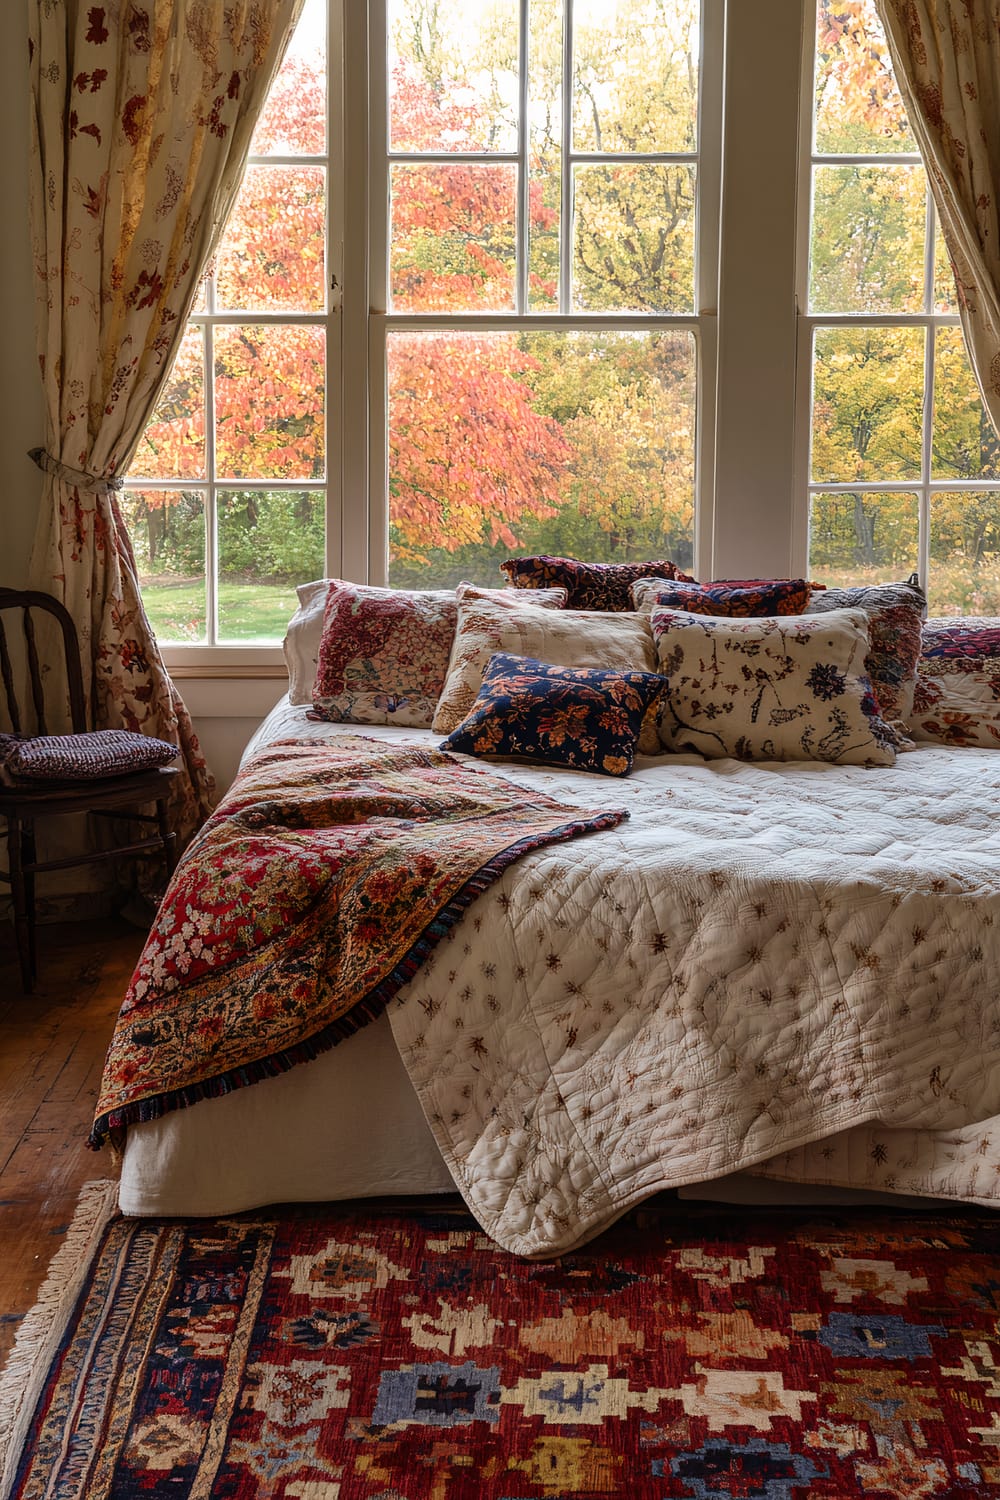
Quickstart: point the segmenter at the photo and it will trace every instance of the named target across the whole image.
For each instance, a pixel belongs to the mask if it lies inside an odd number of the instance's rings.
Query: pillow
[[[517,590],[532,590],[555,585],[566,587],[568,593],[567,608],[606,612],[632,611],[632,606],[629,590],[631,583],[641,577],[655,576],[669,580],[693,581],[671,561],[624,563],[588,563],[573,559],[542,555],[509,559],[500,565],[500,569]]]
[[[543,610],[534,603],[534,595],[512,607],[500,604],[484,592],[470,589],[459,602],[458,621],[445,686],[434,716],[433,729],[449,735],[473,707],[489,660],[496,652],[529,657],[556,666],[601,668],[656,673],[656,658],[647,615],[632,613],[607,614],[568,610]],[[654,707],[643,728],[638,747],[643,754],[661,754]]]
[[[721,619],[655,607],[650,615],[660,668],[668,680],[668,691],[661,704],[660,731],[664,745],[676,752],[694,752],[709,758],[730,757],[741,760],[813,760],[862,765],[892,765],[896,735],[879,717],[864,666],[869,647],[866,615],[861,610],[832,612],[818,616]]]
[[[909,720],[910,732],[915,741],[940,743],[954,746],[1000,748],[1000,657],[970,657],[942,654],[921,660],[916,686],[913,710]]]
[[[661,676],[644,672],[559,666],[520,656],[498,653],[490,658],[471,711],[442,743],[440,748],[474,755],[511,757],[617,776],[626,775],[631,769],[643,719],[666,687]]]
[[[288,696],[293,705],[309,704],[316,675],[326,599],[331,580],[321,579],[299,585],[296,590],[299,604],[289,623],[283,642],[283,651],[289,679]]]
[[[926,597],[918,584],[900,583],[851,588],[829,588],[813,596],[805,612],[809,616],[844,609],[863,609],[869,620],[870,647],[865,666],[877,699],[881,716],[888,721],[908,722],[911,713],[920,648],[922,619],[926,611]]]
[[[992,659],[1000,657],[1000,619],[993,617],[934,617],[924,621],[922,633],[921,660],[942,657],[959,657],[981,659]]]
[[[180,754],[177,746],[153,737],[125,730],[101,730],[74,734],[23,738],[16,735],[0,734],[0,782],[10,785],[25,781],[84,781],[105,779],[163,766]]]
[[[351,584],[336,580],[326,584],[324,615],[315,681],[311,694],[315,717],[341,722],[429,727],[445,678],[456,625],[459,598],[466,584],[456,590],[406,591]],[[538,604],[545,610],[557,610],[565,600],[565,589],[544,590]],[[514,591],[494,590],[489,593],[501,610],[507,599],[514,600]]]
[[[803,614],[809,601],[812,586],[804,580],[762,580],[755,584],[736,585],[717,583],[703,585],[644,578],[631,585],[631,594],[636,610],[651,609],[656,603],[697,614],[731,617],[754,617]]]
[[[320,579],[297,586],[299,606],[289,623],[283,643],[283,650],[289,678],[288,697],[293,706],[310,704],[317,671],[320,645],[323,633],[325,609],[330,588],[335,584],[347,588],[362,587],[339,580]],[[411,591],[419,599],[431,594],[443,600],[455,597],[455,590]],[[399,594],[405,591],[378,589],[379,594]],[[498,597],[509,594],[510,590],[492,590]],[[542,602],[552,602],[547,592]],[[561,599],[565,603],[565,591],[561,591]],[[559,607],[558,601],[551,607]]]

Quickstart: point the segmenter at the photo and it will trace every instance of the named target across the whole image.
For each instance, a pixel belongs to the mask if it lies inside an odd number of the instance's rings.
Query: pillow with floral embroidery
[[[460,584],[457,590],[410,591],[364,586],[336,580],[328,582],[315,681],[312,689],[313,717],[341,722],[430,727],[445,680],[455,632],[460,598],[470,585]],[[538,599],[540,609],[558,610],[566,598],[565,589],[545,590]],[[517,597],[514,590],[485,591],[500,610],[514,606]]]
[[[527,657],[496,653],[487,664],[478,695],[469,713],[439,748],[473,755],[515,758],[619,777],[631,771],[642,722],[665,688],[664,679],[652,673],[558,666]]]
[[[1000,657],[970,657],[941,655],[921,660],[916,684],[914,705],[909,721],[910,733],[915,741],[965,747],[1000,748]]]
[[[499,567],[517,590],[536,590],[544,587],[561,586],[568,590],[567,607],[572,609],[607,612],[631,611],[630,585],[638,578],[652,576],[670,580],[692,581],[673,561],[622,563],[590,563],[575,559],[543,555],[508,559]]]
[[[829,588],[813,595],[805,613],[811,615],[847,609],[864,611],[869,621],[870,646],[865,669],[872,682],[881,715],[885,720],[907,724],[911,714],[921,642],[921,627],[926,608],[926,596],[917,583],[905,582],[896,584],[872,585],[853,588]]]
[[[869,648],[867,616],[861,611],[837,611],[817,616],[726,618],[694,615],[657,606],[650,615],[660,669],[668,684],[659,715],[660,737],[668,750],[741,760],[803,760],[875,766],[894,764],[897,735],[880,717],[864,664]]]
[[[656,659],[648,616],[635,613],[540,609],[535,602],[538,593],[514,593],[519,604],[500,603],[486,592],[469,588],[462,597],[446,683],[434,715],[433,729],[449,734],[470,711],[478,693],[488,661],[496,652],[529,657],[557,666],[628,670],[655,673]],[[640,734],[639,753],[656,755],[662,752],[652,710]]]
[[[737,585],[717,583],[699,584],[645,578],[636,582],[630,588],[635,609],[650,609],[657,604],[684,610],[690,613],[728,617],[760,617],[772,615],[794,615],[804,613],[811,594],[811,585],[803,579],[776,580]]]
[[[160,739],[131,731],[110,729],[61,735],[25,737],[0,733],[0,781],[8,785],[38,781],[90,781],[129,775],[135,772],[164,767],[179,754],[178,747]]]

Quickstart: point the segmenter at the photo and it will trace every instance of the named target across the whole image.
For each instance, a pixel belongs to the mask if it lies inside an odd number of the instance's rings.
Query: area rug
[[[550,1262],[527,1262],[495,1248],[461,1207],[277,1209],[213,1221],[107,1221],[111,1197],[97,1184],[13,1357],[3,1396],[11,1439],[3,1500],[252,1500],[587,1500],[591,1497],[793,1500],[797,1497],[979,1497],[1000,1493],[1000,1261],[996,1219],[983,1214],[720,1209],[666,1201],[635,1211],[582,1250]]]

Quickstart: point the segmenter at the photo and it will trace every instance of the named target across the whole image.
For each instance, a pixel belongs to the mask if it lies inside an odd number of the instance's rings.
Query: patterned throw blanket
[[[96,1150],[128,1125],[277,1074],[328,1049],[375,1018],[469,905],[522,853],[587,832],[616,826],[629,815],[623,810],[586,815],[439,752],[346,736],[331,744],[292,740],[273,745],[250,761],[179,863],[131,981],[109,1049],[90,1143]]]

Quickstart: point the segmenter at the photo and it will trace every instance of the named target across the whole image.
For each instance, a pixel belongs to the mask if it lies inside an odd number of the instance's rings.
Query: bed
[[[992,750],[922,745],[880,768],[798,761],[757,764],[684,755],[637,759],[632,775],[610,785],[607,777],[505,762],[496,773],[576,808],[626,806],[630,819],[615,829],[527,854],[479,897],[381,1017],[328,1052],[277,1077],[128,1129],[119,1200],[125,1214],[194,1215],[235,1211],[273,1202],[461,1191],[488,1233],[517,1254],[542,1255],[572,1250],[633,1205],[663,1189],[744,1197],[757,1189],[812,1196],[861,1192],[995,1205],[1000,1199],[1000,760]],[[374,741],[438,746],[441,734],[422,729],[318,723],[286,699],[273,710],[246,749],[246,761],[268,744],[362,733]]]

